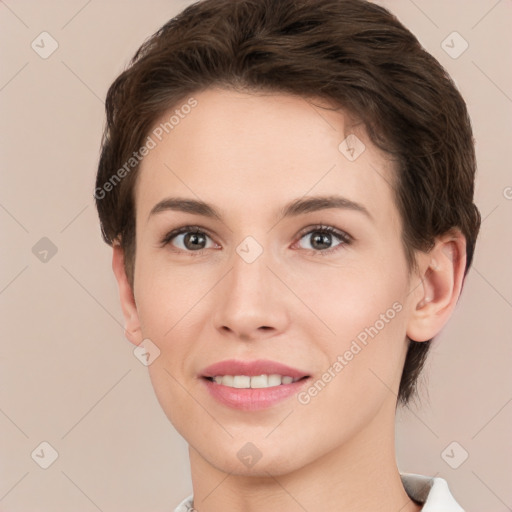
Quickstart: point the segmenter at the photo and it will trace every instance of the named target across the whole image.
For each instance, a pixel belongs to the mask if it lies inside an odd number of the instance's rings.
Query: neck
[[[395,459],[394,430],[394,410],[392,420],[383,425],[382,417],[378,417],[362,431],[356,434],[350,441],[323,455],[306,465],[284,474],[268,469],[263,476],[250,476],[224,472],[210,464],[194,448],[189,448],[194,498],[194,509],[198,512],[217,512],[221,510],[242,510],[248,512],[262,512],[275,511],[298,512],[321,510],[325,512],[338,512],[342,511],[361,512],[370,510],[382,512],[418,512],[422,508],[409,498],[403,487]]]

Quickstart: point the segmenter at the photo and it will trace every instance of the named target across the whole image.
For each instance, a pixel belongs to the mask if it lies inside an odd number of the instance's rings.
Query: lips
[[[232,409],[255,411],[268,408],[286,400],[299,392],[310,381],[310,375],[303,371],[280,363],[268,360],[245,361],[235,360],[227,360],[211,365],[204,369],[200,375],[207,391],[217,402]],[[268,376],[267,386],[260,382],[259,375],[264,380]],[[254,386],[254,379],[258,380],[258,385]],[[247,381],[250,381],[250,388]]]
[[[253,361],[231,360],[227,360],[216,363],[204,369],[201,373],[201,377],[212,378],[217,376],[232,375],[243,375],[251,377],[253,376],[277,374],[284,376],[291,376],[294,380],[309,376],[307,373],[295,368],[274,361],[261,359]]]

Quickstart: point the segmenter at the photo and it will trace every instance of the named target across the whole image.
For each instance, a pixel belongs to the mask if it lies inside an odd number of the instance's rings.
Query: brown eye
[[[186,233],[183,239],[183,244],[187,249],[192,250],[196,250],[205,248],[206,240],[206,236],[202,233],[193,232],[195,233]]]
[[[306,244],[301,246],[303,249],[312,250],[316,252],[327,252],[335,251],[345,245],[350,243],[351,239],[349,235],[330,226],[321,226],[310,230],[302,235],[299,242],[305,240]]]
[[[171,245],[179,251],[188,252],[196,252],[216,246],[207,234],[203,231],[196,227],[190,226],[185,226],[172,231],[165,236],[161,242],[161,246]]]
[[[310,239],[310,243],[313,248],[318,249],[329,249],[333,242],[332,238],[333,238],[331,234],[325,233],[315,232]]]

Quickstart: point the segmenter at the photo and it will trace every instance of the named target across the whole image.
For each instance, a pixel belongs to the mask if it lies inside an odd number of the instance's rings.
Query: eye
[[[220,248],[200,226],[182,226],[166,234],[160,242],[160,247],[172,246],[176,252],[185,252],[192,256],[198,256],[204,254],[205,249]],[[352,242],[352,237],[346,233],[331,226],[317,225],[301,233],[298,245],[304,249],[318,253],[324,254],[334,252],[340,249],[344,246]],[[332,246],[337,238],[338,243]],[[305,246],[300,242],[305,241]]]
[[[319,225],[302,234],[299,243],[304,239],[306,242],[306,246],[302,245],[302,248],[316,252],[329,253],[336,251],[342,248],[343,246],[351,243],[352,239],[348,234],[331,226],[325,226]],[[333,246],[333,239],[337,239],[339,243]]]
[[[203,250],[218,247],[210,238],[207,233],[197,226],[184,226],[167,233],[161,241],[161,248],[167,245],[171,245],[180,251],[192,253],[197,253],[195,255],[203,254]]]

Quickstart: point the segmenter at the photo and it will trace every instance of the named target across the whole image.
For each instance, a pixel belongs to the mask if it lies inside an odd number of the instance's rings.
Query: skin
[[[409,272],[401,239],[402,222],[393,198],[393,162],[370,142],[361,126],[352,126],[343,111],[324,110],[325,102],[281,94],[256,94],[210,89],[194,95],[199,105],[143,159],[135,191],[137,243],[134,290],[130,289],[123,267],[123,252],[118,244],[113,249],[113,269],[117,279],[128,339],[136,345],[148,338],[160,349],[160,355],[148,368],[158,400],[172,424],[189,444],[195,510],[202,512],[225,510],[264,511],[418,511],[421,507],[409,499],[402,485],[395,459],[394,428],[396,401],[407,346],[406,335],[420,342],[434,337],[446,323],[459,296],[465,263],[465,239],[456,231],[439,238],[430,253],[417,253],[418,270]],[[253,412],[232,409],[213,400],[199,376],[206,366],[225,359],[270,359],[300,369],[318,380],[364,329],[374,324],[396,302],[402,310],[305,406],[294,396],[268,409]],[[294,199],[335,193],[363,206],[369,214],[346,208],[315,211],[281,219],[279,209]],[[168,210],[149,216],[154,205],[168,196],[200,199],[213,205],[222,215],[222,220],[191,213]],[[200,226],[207,235],[202,254],[194,255],[193,244],[184,245],[184,234],[162,246],[160,242],[169,231],[187,225]],[[320,223],[350,234],[349,244],[327,234],[327,245],[335,251],[326,253],[314,246],[315,230]],[[337,147],[353,132],[367,147],[355,161],[349,161]],[[248,264],[235,250],[248,235],[256,239],[264,253]],[[253,467],[245,467],[236,454],[247,442],[254,443],[262,457]]]

